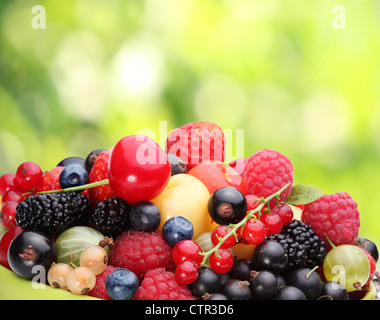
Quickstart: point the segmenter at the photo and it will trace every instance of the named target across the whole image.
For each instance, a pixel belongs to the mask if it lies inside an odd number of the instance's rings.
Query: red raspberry
[[[285,200],[289,195],[292,189],[293,181],[293,166],[288,157],[277,151],[267,149],[263,149],[253,154],[247,161],[244,172],[244,178],[246,183],[248,194],[252,194],[257,196],[266,198],[279,190],[290,182],[290,186],[280,195],[280,202]],[[270,204],[272,205],[276,204],[276,199],[273,199]]]
[[[93,166],[89,175],[89,183],[100,181],[108,178],[108,164],[111,151],[104,151],[98,156]],[[109,184],[89,189],[90,191],[90,201],[94,207],[100,202],[102,202],[112,197],[116,197],[116,193],[112,190]]]
[[[175,154],[187,163],[187,167],[189,171],[194,165],[205,161],[216,160],[224,162],[225,156],[225,138],[224,133],[219,125],[206,121],[202,121],[202,122],[188,123],[171,131],[166,140],[166,153]]]
[[[132,229],[123,233],[116,239],[115,243],[110,250],[110,265],[117,267],[128,269],[136,274],[140,281],[149,270],[155,269],[160,267],[169,270],[173,270],[174,264],[172,257],[172,247],[166,243],[161,233],[157,232],[142,232]]]
[[[325,195],[313,202],[304,206],[301,219],[307,224],[311,225],[315,231],[326,243],[328,249],[331,249],[326,237],[326,235],[335,246],[346,244],[354,244],[358,236],[360,224],[359,212],[357,208],[357,204],[347,192],[339,192],[329,195]]]
[[[176,280],[175,275],[173,272],[168,271],[163,268],[157,268],[147,272],[134,298],[134,300],[193,300],[195,299],[192,295],[190,290],[186,286],[178,284]]]
[[[44,174],[42,181],[38,187],[36,188],[35,193],[41,192],[44,191],[56,190],[61,189],[60,183],[59,182],[59,178],[60,174],[64,168],[65,167],[59,166],[58,166],[45,173]]]
[[[115,266],[108,265],[104,271],[100,274],[96,276],[96,283],[94,288],[90,291],[89,291],[88,295],[94,297],[107,300],[112,300],[109,296],[106,289],[105,285],[105,281],[108,275],[112,272],[119,268],[113,267]]]
[[[368,252],[362,248],[361,248],[362,250],[366,255],[370,265],[370,274],[368,279],[366,283],[362,287],[362,289],[369,289],[371,283],[374,278],[376,270],[376,262],[374,258]]]

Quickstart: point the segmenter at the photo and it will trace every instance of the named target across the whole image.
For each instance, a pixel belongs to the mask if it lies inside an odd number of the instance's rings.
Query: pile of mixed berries
[[[187,124],[172,131],[167,138],[164,151],[154,140],[142,135],[131,135],[120,140],[110,149],[95,149],[84,158],[73,156],[63,159],[51,170],[44,173],[38,164],[31,162],[22,163],[14,173],[6,173],[0,177],[1,224],[9,230],[0,239],[0,263],[21,277],[48,284],[57,289],[104,299],[127,300],[318,300],[376,299],[376,290],[373,284],[377,277],[376,266],[378,255],[377,247],[372,241],[359,237],[360,219],[357,204],[347,192],[339,192],[328,195],[312,185],[293,185],[293,164],[287,156],[277,151],[266,149],[260,150],[248,157],[225,164],[225,137],[221,127],[209,121]],[[180,200],[174,191],[182,183],[189,188]],[[249,248],[249,256],[239,254],[238,246]],[[42,268],[47,272],[36,274]]]

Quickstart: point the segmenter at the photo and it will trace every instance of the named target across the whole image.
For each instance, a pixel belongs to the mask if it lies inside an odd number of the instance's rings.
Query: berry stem
[[[229,233],[226,234],[218,243],[214,248],[206,252],[199,253],[203,256],[203,259],[200,265],[202,267],[207,267],[207,263],[206,262],[209,256],[213,253],[218,254],[218,250],[227,239],[228,238],[232,235],[236,236],[237,235],[236,230],[237,232],[238,228],[246,224],[246,223],[250,218],[254,217],[256,213],[260,212],[265,205],[269,203],[272,199],[276,198],[277,199],[280,197],[281,193],[289,187],[290,183],[285,185],[285,186],[275,193],[271,195],[265,199],[261,200],[261,204],[256,208],[247,212],[247,214],[244,218],[243,220],[236,224],[231,224],[228,226],[232,228]]]
[[[45,191],[38,192],[37,194],[41,194],[58,193],[65,192],[82,191],[86,189],[92,188],[104,185],[109,184],[109,179],[105,179],[99,181],[83,185],[78,186],[76,187],[72,187],[64,189],[60,189]]]

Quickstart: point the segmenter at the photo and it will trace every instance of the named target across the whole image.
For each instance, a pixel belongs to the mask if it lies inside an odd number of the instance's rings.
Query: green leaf
[[[317,200],[318,199],[323,196],[323,191],[320,189],[312,185],[294,185],[291,192],[285,202],[292,205],[302,205],[310,203]]]

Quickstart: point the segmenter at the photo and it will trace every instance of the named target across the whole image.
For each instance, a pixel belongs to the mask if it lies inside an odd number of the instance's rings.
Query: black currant
[[[147,232],[154,231],[158,228],[161,222],[161,214],[159,208],[153,203],[149,201],[140,201],[132,206],[130,213],[130,221],[133,228],[139,231]]]
[[[299,288],[305,295],[308,300],[314,300],[320,297],[322,289],[322,282],[319,275],[313,270],[309,268],[298,268],[289,273],[286,278],[286,284],[292,286]]]
[[[274,273],[281,273],[286,267],[288,259],[286,252],[283,246],[277,242],[272,240],[265,240],[255,248],[252,260],[253,262],[253,268],[258,271],[265,270],[271,271]]]
[[[376,244],[372,241],[368,239],[364,238],[358,238],[356,242],[356,245],[360,247],[369,253],[373,258],[377,263],[378,261],[379,255],[378,250]]]
[[[57,258],[57,250],[53,241],[49,238],[39,233],[31,231],[25,231],[18,235],[17,235],[11,243],[8,250],[8,261],[11,268],[16,274],[24,278],[31,280],[35,277],[42,283],[46,283],[46,275],[53,262],[55,262]]]
[[[221,288],[221,280],[220,275],[210,268],[204,267],[198,268],[198,276],[196,280],[188,285],[188,287],[194,296],[199,298],[207,294],[213,294],[218,292]]]
[[[240,259],[236,259],[231,269],[228,273],[232,280],[233,279],[245,280],[249,281],[251,277],[250,272],[251,272],[253,268],[253,264],[251,260],[242,258]]]
[[[67,166],[71,164],[78,164],[85,168],[85,159],[84,159],[81,157],[72,156],[61,160],[57,165],[58,166],[66,167]]]
[[[85,160],[85,168],[88,173],[89,175],[90,173],[92,168],[98,156],[103,152],[108,151],[105,149],[96,149],[92,151],[91,151],[87,156]]]
[[[215,293],[211,295],[205,299],[203,300],[229,300],[227,296],[221,293]]]
[[[168,154],[168,159],[171,165],[172,170],[171,174],[172,176],[178,174],[183,174],[187,173],[187,163],[184,161],[179,157],[173,154]]]
[[[319,300],[349,300],[349,296],[347,291],[345,287],[341,284],[337,282],[333,281],[323,282],[322,288],[321,295],[318,299]]]
[[[209,214],[214,222],[215,221],[217,224],[224,225],[235,224],[241,221],[245,216],[247,212],[247,202],[245,196],[237,189],[233,187],[224,187],[215,191],[210,197],[208,204],[208,208]]]
[[[274,300],[307,300],[305,294],[299,289],[293,286],[285,286],[281,288],[280,288],[277,293],[273,299]]]
[[[221,293],[225,295],[226,295],[229,300],[251,300],[252,297],[250,288],[249,283],[248,281],[243,281],[236,279],[230,279],[222,286]]]
[[[278,281],[277,280],[277,276],[273,273],[269,271],[264,270],[259,272],[255,271],[251,271],[250,288],[252,296],[252,299],[257,300],[271,300],[277,293],[279,289]]]

